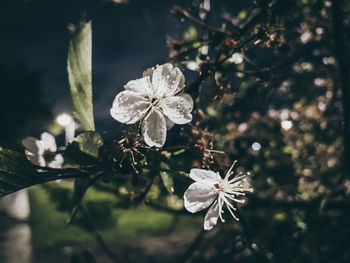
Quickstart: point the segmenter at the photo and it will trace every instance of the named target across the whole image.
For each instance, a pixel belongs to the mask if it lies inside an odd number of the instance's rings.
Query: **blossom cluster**
[[[143,74],[142,78],[130,81],[124,86],[125,90],[116,95],[110,113],[115,120],[127,124],[140,124],[144,142],[150,147],[161,147],[165,144],[167,130],[171,129],[175,124],[186,124],[192,121],[193,100],[190,95],[184,92],[185,80],[183,73],[171,64],[167,63],[147,70]],[[190,185],[184,194],[184,206],[189,212],[194,213],[210,207],[204,219],[204,230],[210,230],[215,226],[219,218],[224,222],[223,215],[225,206],[233,217],[237,220],[235,203],[244,203],[243,195],[247,192],[253,192],[243,174],[230,179],[235,161],[224,178],[214,171],[199,169],[192,169],[189,175],[195,182]],[[34,164],[41,167],[62,168],[64,160],[61,154],[57,152],[57,147],[54,136],[44,131],[39,140],[33,137],[27,137],[22,141],[27,158]],[[132,162],[132,166],[137,173],[134,163],[134,152],[143,156],[143,154],[133,147],[140,144],[139,140],[142,136],[138,136],[133,145],[129,147],[130,142],[127,137],[119,141],[123,154],[119,161],[121,166],[126,154],[129,154]],[[126,142],[127,146],[122,147]]]

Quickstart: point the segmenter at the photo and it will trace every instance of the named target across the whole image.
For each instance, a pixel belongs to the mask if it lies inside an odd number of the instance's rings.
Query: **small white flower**
[[[142,120],[142,132],[145,142],[150,146],[160,147],[164,145],[166,138],[166,131],[172,128],[174,124],[184,124],[189,123],[192,119],[191,112],[193,108],[193,101],[190,95],[182,92],[185,86],[185,80],[183,75],[179,68],[173,66],[169,63],[147,70],[143,74],[143,78],[130,81],[124,86],[125,90],[119,93],[115,98],[110,113],[113,118],[121,123],[132,124]]]
[[[243,58],[241,54],[239,53],[235,53],[227,60],[230,62],[235,64],[239,64],[243,62]]]
[[[197,182],[191,184],[184,194],[184,206],[189,212],[194,213],[202,210],[211,206],[206,215],[204,221],[204,230],[211,230],[217,223],[218,218],[220,218],[222,222],[226,221],[222,218],[223,208],[224,204],[231,214],[237,221],[239,220],[234,213],[237,208],[233,206],[232,202],[244,203],[244,200],[239,198],[245,195],[245,192],[253,192],[253,189],[249,187],[247,180],[243,179],[246,175],[239,174],[229,181],[229,177],[233,174],[232,169],[236,162],[234,162],[223,180],[218,173],[211,171],[200,169],[191,169],[190,174],[191,178]]]
[[[50,133],[45,132],[41,134],[41,141],[33,137],[28,137],[23,140],[22,139],[22,143],[25,148],[25,153],[28,159],[34,164],[43,167],[57,168],[61,168],[64,161],[61,154],[56,154],[57,148],[56,144],[55,139]]]

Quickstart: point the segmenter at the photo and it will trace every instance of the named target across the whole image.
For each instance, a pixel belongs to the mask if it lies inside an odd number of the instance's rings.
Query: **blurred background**
[[[197,159],[189,152],[177,158],[182,159],[191,156],[184,166],[187,173],[191,167],[210,163],[205,154],[209,145],[228,154],[224,157],[215,156],[216,162],[225,165],[235,159],[239,160],[238,170],[250,172],[255,194],[248,196],[248,204],[241,209],[239,223],[229,220],[207,233],[202,232],[203,214],[192,215],[182,209],[182,194],[191,181],[180,184],[177,194],[164,197],[165,206],[139,206],[127,209],[107,190],[90,188],[83,202],[89,209],[96,225],[92,228],[83,217],[79,217],[74,224],[65,229],[72,190],[72,182],[49,183],[33,187],[14,196],[1,200],[0,213],[0,262],[89,262],[92,253],[98,262],[260,262],[350,262],[350,229],[348,225],[350,209],[349,142],[349,123],[348,92],[349,88],[350,4],[346,1],[308,0],[261,0],[257,1],[201,0],[182,1],[176,0],[94,0],[85,1],[51,0],[1,0],[0,5],[0,117],[1,121],[0,146],[22,151],[21,140],[27,136],[39,137],[44,130],[56,135],[58,146],[64,146],[64,130],[55,119],[62,113],[72,114],[66,66],[69,40],[69,25],[78,23],[83,19],[92,19],[94,113],[97,130],[107,142],[118,139],[125,128],[110,117],[109,112],[114,97],[129,80],[139,78],[145,69],[169,61],[181,67],[186,77],[187,90],[196,100],[194,123],[201,129],[198,135],[192,128],[176,127],[169,132],[168,145],[191,138],[203,156]],[[115,255],[110,255],[99,241],[100,234],[103,238]],[[161,198],[158,188],[149,193]],[[17,201],[19,209],[12,209]]]

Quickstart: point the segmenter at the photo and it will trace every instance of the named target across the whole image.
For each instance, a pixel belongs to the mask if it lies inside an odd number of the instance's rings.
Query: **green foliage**
[[[73,106],[73,110],[76,116],[85,130],[95,130],[93,114],[92,89],[92,40],[91,21],[83,23],[74,28],[72,38],[71,37],[68,53],[68,75]]]

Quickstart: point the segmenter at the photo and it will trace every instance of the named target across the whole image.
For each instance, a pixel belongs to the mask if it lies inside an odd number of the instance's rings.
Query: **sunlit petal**
[[[192,106],[185,98],[178,96],[170,96],[172,97],[168,97],[161,100],[160,105],[165,115],[172,121],[177,124],[185,124],[191,121],[192,120],[192,116],[191,112],[192,110]]]
[[[118,121],[122,123],[132,124],[135,123],[145,116],[146,113],[150,106],[150,100],[137,93],[127,90],[120,93],[114,98],[113,105],[110,111],[111,116]]]
[[[128,90],[139,94],[145,96],[152,98],[153,94],[153,91],[149,76],[147,76],[142,78],[130,81],[124,86],[125,90]]]
[[[156,95],[158,98],[166,96],[171,96],[177,93],[183,89],[184,87],[185,80],[183,75],[179,68],[175,67],[175,68],[169,63],[165,64],[157,67],[154,71],[152,77],[152,84],[155,91]]]
[[[184,205],[187,210],[192,213],[194,213],[204,209],[208,207],[214,201],[217,196],[217,188],[216,190],[214,186],[209,186],[200,182],[196,182],[192,184],[191,184],[184,194]]]
[[[143,121],[142,124],[142,133],[144,137],[144,139],[147,145],[152,146],[161,147],[164,145],[166,138],[166,131],[167,131],[165,118],[157,109],[151,111]]]
[[[210,208],[206,214],[205,218],[204,219],[204,230],[211,230],[217,223],[219,216],[220,211],[219,206],[218,200],[216,200]]]
[[[50,150],[51,152],[55,152],[57,151],[57,147],[56,142],[54,136],[49,133],[45,132],[41,134],[41,140],[43,143],[44,150]]]
[[[208,170],[193,168],[195,169],[191,169],[189,177],[198,182],[201,182],[211,184],[215,184],[219,182],[222,179],[220,175],[212,171]]]

